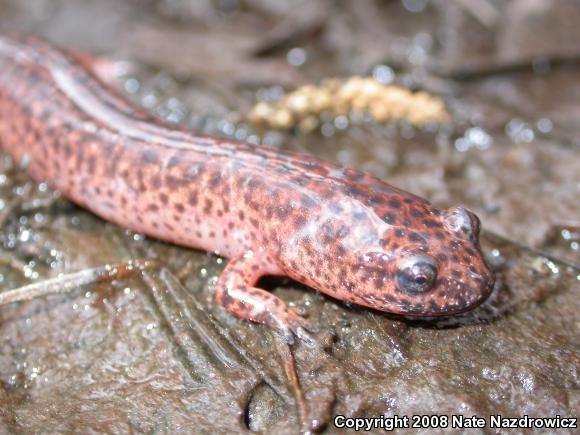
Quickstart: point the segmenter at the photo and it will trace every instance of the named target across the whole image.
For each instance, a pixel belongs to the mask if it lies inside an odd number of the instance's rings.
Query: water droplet
[[[507,135],[516,143],[528,143],[532,142],[535,138],[535,134],[533,130],[529,124],[518,118],[514,118],[507,124],[505,130]]]
[[[307,60],[307,54],[305,50],[301,48],[296,47],[288,51],[287,56],[287,60],[290,65],[295,66],[300,66],[304,65]]]
[[[334,126],[339,130],[343,130],[347,128],[349,123],[348,119],[346,116],[340,115],[342,116],[337,116],[334,121]]]
[[[324,136],[328,137],[333,136],[335,132],[335,128],[333,124],[331,123],[326,122],[322,124],[321,128],[321,132]]]
[[[402,3],[405,8],[406,9],[410,12],[415,13],[419,13],[423,11],[426,7],[428,2],[428,0],[402,0]]]
[[[395,77],[395,73],[393,69],[386,65],[378,65],[373,68],[372,74],[374,79],[383,84],[388,84],[392,83]]]
[[[536,126],[537,124],[537,129],[542,133],[548,133],[552,131],[553,125],[553,124],[551,120],[546,118],[541,118],[543,119],[538,120]]]
[[[138,92],[140,90],[141,86],[140,82],[135,78],[129,78],[129,79],[125,81],[124,88],[126,92],[130,94],[134,94]]]
[[[477,148],[481,150],[487,149],[492,145],[493,141],[492,137],[480,127],[475,127],[467,129],[465,137],[468,141]]]

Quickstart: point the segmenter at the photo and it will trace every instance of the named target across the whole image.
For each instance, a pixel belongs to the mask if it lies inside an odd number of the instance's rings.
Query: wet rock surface
[[[405,319],[347,305],[286,280],[267,279],[264,286],[301,309],[320,330],[318,347],[294,345],[292,353],[311,428],[335,432],[332,416],[429,415],[579,416],[580,402],[578,371],[580,364],[580,126],[579,35],[574,19],[580,15],[576,1],[514,1],[505,7],[496,2],[361,1],[342,4],[321,1],[297,8],[297,2],[89,1],[2,1],[1,31],[37,32],[68,48],[85,50],[102,57],[129,61],[110,63],[111,81],[136,102],[165,118],[213,133],[308,153],[367,171],[426,198],[441,208],[462,203],[474,210],[483,221],[482,245],[498,278],[492,297],[475,311],[450,318],[421,320]],[[253,431],[297,433],[302,415],[294,383],[289,381],[287,363],[290,350],[274,331],[230,316],[213,303],[213,285],[228,260],[144,238],[96,218],[31,180],[4,155],[0,154],[0,289],[10,289],[58,275],[110,263],[146,258],[156,260],[162,267],[128,279],[80,288],[75,292],[0,308],[0,424],[3,432],[178,432],[225,433]],[[455,121],[448,131],[420,131],[408,127],[328,119],[317,131],[307,134],[255,130],[243,118],[258,98],[270,98],[288,88],[330,77],[371,74],[444,96]]]

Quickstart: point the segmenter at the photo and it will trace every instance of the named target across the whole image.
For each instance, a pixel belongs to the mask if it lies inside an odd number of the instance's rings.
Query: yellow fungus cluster
[[[382,123],[392,121],[398,122],[405,121],[416,127],[432,123],[444,124],[450,121],[450,117],[441,98],[430,95],[425,92],[412,92],[407,89],[392,85],[385,85],[372,78],[355,77],[344,80],[336,79],[325,80],[319,86],[309,85],[303,86],[285,95],[274,103],[259,102],[254,106],[248,118],[252,124],[274,129],[288,129],[296,127],[303,131],[313,131],[321,122],[321,115],[326,114],[335,117],[357,113],[368,114],[377,122]]]

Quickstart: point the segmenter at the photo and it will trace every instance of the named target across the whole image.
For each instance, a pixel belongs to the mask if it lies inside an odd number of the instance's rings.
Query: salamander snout
[[[409,237],[406,244],[396,250],[389,264],[375,265],[376,269],[383,267],[387,269],[392,279],[391,283],[386,283],[382,289],[385,302],[384,310],[414,316],[436,316],[460,313],[476,307],[488,297],[494,284],[494,275],[487,264],[479,245],[480,220],[474,213],[461,205],[443,211],[440,215],[439,226],[431,224],[421,228],[425,236],[423,240]],[[430,235],[431,230],[436,236]]]

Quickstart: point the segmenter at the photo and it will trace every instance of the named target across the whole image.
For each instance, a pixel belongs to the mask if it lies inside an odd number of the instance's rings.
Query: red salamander
[[[255,286],[262,275],[285,275],[333,297],[385,312],[414,316],[439,316],[463,312],[474,308],[488,297],[495,281],[478,245],[479,218],[462,206],[439,211],[427,201],[366,174],[295,153],[277,151],[267,147],[199,134],[168,124],[132,106],[96,78],[84,62],[36,37],[0,37],[0,146],[19,162],[26,161],[29,173],[35,180],[47,182],[74,202],[105,219],[148,236],[189,247],[210,251],[230,259],[216,285],[216,301],[234,315],[277,328],[288,334],[303,334],[308,324],[281,299]]]

